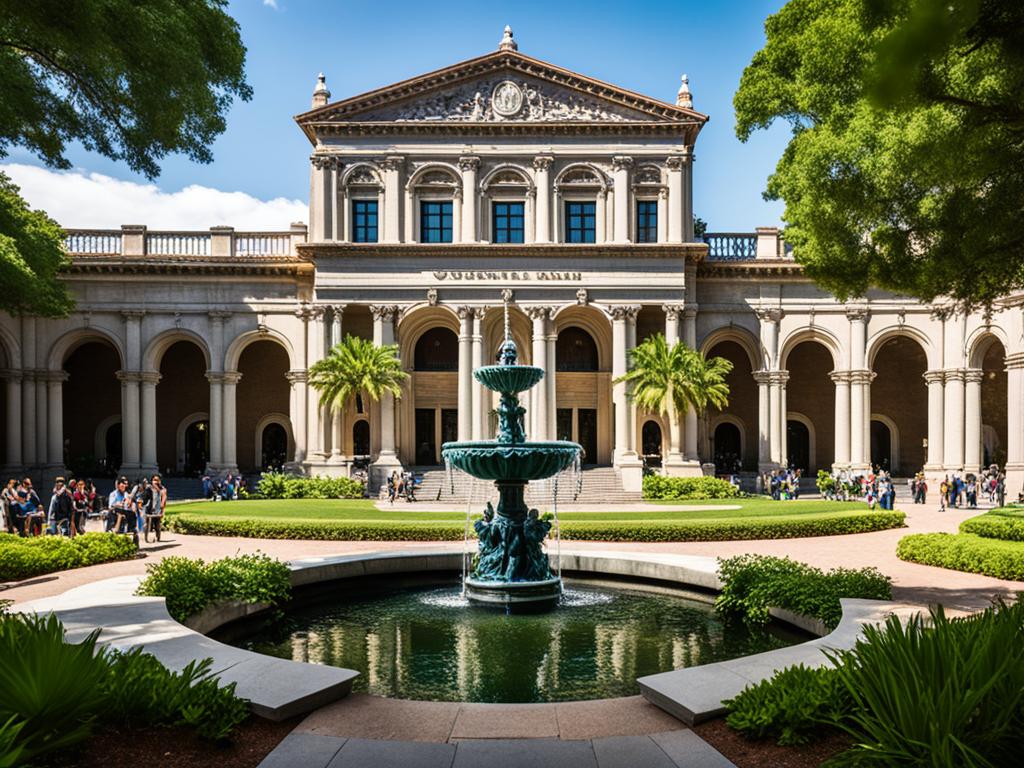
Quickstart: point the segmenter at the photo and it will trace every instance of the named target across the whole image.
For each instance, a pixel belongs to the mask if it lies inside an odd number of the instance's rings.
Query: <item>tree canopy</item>
[[[309,384],[320,393],[320,404],[340,411],[354,396],[363,393],[376,402],[387,391],[397,399],[402,396],[402,386],[410,376],[402,368],[397,345],[378,345],[371,341],[351,335],[346,335],[343,341],[333,347],[325,358],[313,364],[309,369]]]
[[[986,304],[1024,287],[1024,42],[1024,4],[1018,0],[792,0],[765,22],[767,41],[745,70],[734,100],[737,135],[741,140],[781,119],[791,124],[792,137],[767,185],[766,197],[785,201],[785,236],[808,275],[842,299],[863,295],[871,285],[929,300],[948,296],[964,309]]]
[[[234,99],[248,100],[252,93],[244,74],[245,51],[236,22],[226,13],[227,0],[78,0],[69,3],[62,0],[0,0],[0,157],[6,156],[14,145],[24,147],[54,168],[69,168],[66,150],[72,142],[124,163],[151,179],[159,174],[159,161],[170,153],[181,153],[198,162],[212,161],[211,143],[226,128],[226,115]],[[44,215],[29,211],[8,178],[0,178],[0,309],[57,316],[69,310],[71,302],[63,286],[55,282],[55,273],[64,262],[60,233]]]

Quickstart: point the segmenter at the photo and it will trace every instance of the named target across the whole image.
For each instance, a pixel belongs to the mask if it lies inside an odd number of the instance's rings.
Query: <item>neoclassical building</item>
[[[809,281],[776,230],[696,236],[692,188],[695,146],[706,116],[695,110],[685,75],[674,104],[650,98],[523,55],[507,30],[496,52],[351,98],[333,102],[321,75],[309,110],[295,118],[312,146],[309,222],[282,232],[239,232],[225,226],[190,232],[157,232],[135,224],[112,231],[68,231],[69,282],[77,309],[66,319],[0,316],[0,342],[6,391],[0,410],[2,465],[47,477],[63,471],[252,471],[284,464],[311,474],[342,474],[368,460],[377,479],[398,466],[436,466],[444,440],[486,438],[494,432],[493,402],[470,372],[494,358],[503,332],[502,303],[507,298],[520,359],[545,368],[547,376],[526,398],[532,439],[567,438],[582,443],[588,463],[615,467],[625,489],[638,488],[644,463],[678,475],[796,465],[808,471],[882,464],[901,475],[1006,466],[1011,495],[1024,485],[1024,297],[1008,299],[990,314],[968,316],[882,291],[842,304]],[[626,371],[630,349],[655,332],[732,361],[729,407],[667,423],[661,415],[638,412],[617,377]],[[402,398],[354,402],[341,414],[321,409],[306,373],[345,333],[396,345],[411,379]]]

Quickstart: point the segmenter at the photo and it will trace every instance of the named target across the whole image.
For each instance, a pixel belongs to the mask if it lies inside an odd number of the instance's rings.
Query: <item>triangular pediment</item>
[[[657,100],[598,81],[512,51],[499,51],[387,87],[317,108],[295,118],[309,134],[314,126],[348,124],[445,125],[451,127],[461,124],[468,128],[501,124],[541,125],[574,123],[634,125],[638,124],[687,125],[698,129],[708,117],[696,111]]]

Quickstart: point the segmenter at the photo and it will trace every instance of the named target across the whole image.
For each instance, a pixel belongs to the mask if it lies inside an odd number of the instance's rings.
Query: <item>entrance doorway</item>
[[[261,436],[261,470],[280,470],[286,461],[287,453],[287,433],[283,425],[275,422],[267,425],[263,430]]]
[[[112,474],[117,472],[122,463],[122,424],[119,422],[110,426],[106,431],[104,439],[105,443],[105,457],[103,463],[105,469]]]
[[[806,476],[810,471],[810,434],[808,428],[803,422],[795,420],[787,420],[787,458],[789,466],[795,469],[800,469]]]
[[[353,449],[354,456],[359,457],[370,456],[370,432],[368,420],[362,419],[355,422],[352,429]]]
[[[647,467],[662,467],[662,432],[660,426],[657,422],[650,420],[644,423],[642,430],[641,438],[643,458]]]
[[[571,441],[579,443],[583,449],[581,464],[595,464],[597,454],[597,410],[589,408],[558,408],[556,412],[556,429],[557,439]]]
[[[201,420],[190,423],[184,433],[184,451],[183,470],[186,475],[197,475],[203,472],[209,460],[209,420]]]
[[[884,422],[877,420],[872,420],[870,426],[870,446],[871,466],[876,466],[885,471],[890,471],[892,467],[892,437],[890,429]]]
[[[742,468],[741,449],[741,437],[739,428],[731,422],[722,422],[715,429],[713,440],[713,451],[716,473],[723,474],[737,472]]]
[[[416,408],[415,413],[415,437],[416,441],[415,464],[421,466],[432,466],[441,464],[440,448],[443,443],[456,441],[458,437],[458,409],[438,408]]]

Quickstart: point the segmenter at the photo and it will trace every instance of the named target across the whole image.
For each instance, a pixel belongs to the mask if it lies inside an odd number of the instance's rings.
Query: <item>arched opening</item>
[[[276,424],[284,434],[284,457],[280,459],[276,451],[271,457],[261,445],[271,423],[260,428],[260,422],[270,414],[281,414],[283,419],[290,409],[290,386],[286,377],[289,366],[288,352],[280,343],[266,339],[250,342],[242,351],[238,359],[237,368],[241,375],[236,391],[236,430],[237,462],[240,469],[244,472],[266,469],[268,460],[273,460],[278,467],[289,461],[292,456],[288,438],[288,430],[281,423]],[[258,466],[256,446],[257,438],[261,441]]]
[[[195,476],[203,473],[209,461],[209,421],[205,418],[189,421],[183,425],[183,431],[181,451],[181,473],[187,476]]]
[[[280,471],[288,459],[288,439],[287,432],[282,424],[273,421],[265,426],[260,437],[261,445],[261,470],[271,470]]]
[[[353,424],[352,430],[353,452],[355,457],[368,457],[370,453],[370,432],[368,420],[360,419]]]
[[[893,437],[889,426],[881,420],[873,419],[870,425],[870,462],[872,467],[876,467],[883,471],[894,472],[893,451]]]
[[[104,474],[115,474],[123,462],[123,438],[121,421],[118,421],[106,428],[103,438],[104,452],[101,462],[104,469]]]
[[[172,343],[166,350],[159,363],[160,380],[156,389],[157,433],[157,463],[165,474],[183,473],[192,476],[206,468],[196,466],[202,443],[204,458],[209,459],[209,422],[200,430],[197,426],[193,431],[191,444],[186,435],[179,441],[177,435],[199,420],[195,417],[186,422],[187,418],[196,413],[209,414],[209,383],[206,378],[206,359],[202,349],[192,341],[183,340]]]
[[[739,427],[730,421],[723,421],[716,426],[713,437],[713,452],[716,474],[728,474],[738,472],[742,467],[741,455],[742,455],[741,435]]]
[[[709,406],[705,414],[705,424],[711,423],[720,415],[729,416],[745,425],[756,425],[758,421],[758,398],[757,385],[753,378],[751,361],[747,350],[737,341],[725,340],[713,345],[706,353],[707,358],[720,357],[732,362],[732,370],[726,375],[726,382],[729,388],[728,404],[722,411]],[[739,464],[738,468],[730,467],[729,472],[742,471],[756,471],[758,460],[756,440],[747,440],[742,447],[737,446],[736,454]],[[709,453],[713,461],[718,465],[719,459],[719,442],[716,436],[712,435],[714,447]],[[730,460],[730,465],[735,464],[735,460]]]
[[[811,448],[810,432],[805,422],[789,419],[786,426],[787,434],[788,464],[790,468],[801,470],[805,476],[810,470],[810,460]]]
[[[655,420],[648,420],[643,425],[641,434],[642,452],[646,465],[650,467],[662,467],[662,431],[660,425]]]
[[[876,375],[871,385],[870,407],[872,412],[886,418],[872,422],[870,435],[871,443],[870,459],[873,466],[881,466],[899,476],[912,476],[923,468],[926,458],[926,440],[928,431],[927,386],[924,376],[927,369],[927,357],[924,349],[915,339],[901,335],[885,340],[874,355],[872,368]],[[895,436],[886,421],[891,423],[899,437],[899,446],[896,450]],[[879,451],[876,455],[876,435],[879,441]],[[883,466],[879,461],[882,457],[888,462]],[[913,403],[917,407],[906,407],[906,403]]]
[[[833,461],[835,436],[835,387],[829,375],[835,366],[832,354],[826,346],[819,341],[809,340],[798,343],[785,358],[785,366],[789,374],[786,392],[787,413],[794,410],[799,411],[809,423],[803,425],[807,433],[807,458],[794,456],[794,450],[801,451],[802,430],[794,432],[795,445],[789,445],[789,431],[787,418],[785,458],[788,464],[803,469],[805,475],[813,474],[820,468],[829,468]],[[812,430],[814,437],[813,451],[810,444]]]
[[[64,360],[63,369],[68,377],[62,388],[62,393],[65,465],[72,474],[98,477],[110,477],[117,473],[122,463],[122,453],[120,445],[120,423],[117,424],[116,451],[109,450],[108,444],[112,427],[106,430],[103,446],[105,455],[100,455],[97,444],[97,433],[104,424],[121,420],[121,386],[117,378],[117,371],[121,368],[119,352],[107,341],[89,340],[75,348]]]
[[[993,336],[982,353],[980,367],[982,371],[981,392],[981,423],[982,456],[983,468],[993,464],[1004,467],[1007,459],[1008,402],[1007,377],[1005,358],[1005,349],[1000,341]]]
[[[599,363],[597,346],[591,335],[585,330],[577,326],[569,326],[559,331],[556,343],[556,372],[596,372],[599,368]]]
[[[414,367],[415,371],[440,372],[457,372],[459,360],[458,338],[452,330],[442,327],[431,329],[423,333],[417,341],[414,351]]]

